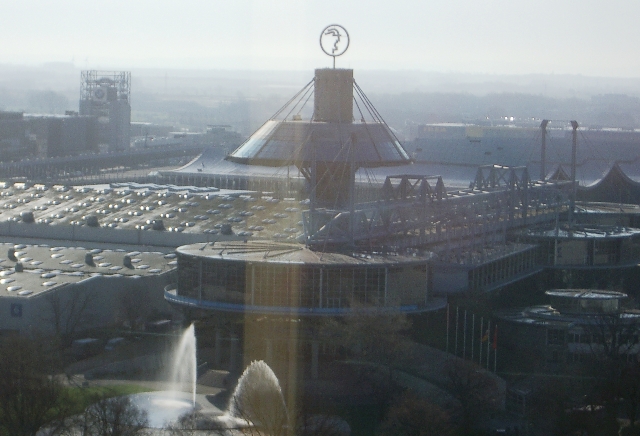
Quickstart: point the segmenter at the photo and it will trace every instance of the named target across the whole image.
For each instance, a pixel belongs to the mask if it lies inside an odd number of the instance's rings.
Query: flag
[[[489,330],[487,329],[481,340],[482,342],[486,342],[489,338],[489,334],[490,334]]]
[[[494,329],[494,333],[492,347],[495,351],[497,348],[497,339],[498,329],[497,324]]]

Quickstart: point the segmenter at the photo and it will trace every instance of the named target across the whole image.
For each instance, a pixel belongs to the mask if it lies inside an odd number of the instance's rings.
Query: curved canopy
[[[248,164],[272,166],[281,166],[293,164],[300,166],[309,166],[314,158],[318,162],[329,163],[354,161],[357,167],[372,167],[402,165],[410,162],[409,156],[387,126],[382,123],[336,123],[269,120],[226,159],[231,161]]]
[[[610,169],[602,178],[587,186],[579,187],[578,192],[578,199],[585,201],[599,201],[634,204],[640,204],[640,182],[633,179],[616,163]],[[637,175],[637,166],[635,172]]]

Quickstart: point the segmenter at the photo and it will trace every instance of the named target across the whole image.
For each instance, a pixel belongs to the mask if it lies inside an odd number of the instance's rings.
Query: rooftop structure
[[[640,229],[636,228],[617,225],[595,224],[578,224],[570,225],[564,224],[557,227],[532,227],[522,231],[519,235],[519,239],[537,244],[540,248],[540,263],[546,267],[567,269],[594,268],[608,268],[631,267],[637,265],[640,254]]]
[[[131,72],[126,72],[86,70],[81,72],[81,82],[79,111],[80,115],[86,115],[96,117],[98,121],[98,145],[104,151],[123,150],[129,148],[130,136],[131,108],[130,103]]]
[[[616,335],[616,341],[620,353],[634,359],[640,349],[636,339],[640,320],[640,312],[624,308],[622,303],[627,297],[626,293],[604,290],[580,289],[553,289],[546,292],[551,304],[532,306],[521,309],[507,311],[497,314],[500,320],[502,341],[506,347],[530,360],[528,363],[554,370],[575,370],[575,366],[588,361],[596,354],[604,352],[603,343],[611,340],[611,335]],[[530,359],[534,353],[536,358]]]
[[[179,270],[177,283],[164,292],[168,301],[187,308],[233,312],[240,312],[303,316],[331,316],[348,314],[355,310],[418,312],[443,308],[446,300],[431,297],[429,291],[428,262],[432,256],[429,252],[414,256],[376,253],[320,253],[312,251],[300,244],[287,244],[264,241],[198,244],[179,247],[177,251]]]
[[[170,310],[159,294],[151,289],[172,281],[172,275],[177,266],[176,255],[171,253],[99,249],[42,245],[18,244],[5,242],[0,244],[0,250],[6,251],[0,262],[0,332],[16,331],[23,333],[41,332],[63,334],[90,328],[112,326],[122,320],[123,306],[128,297],[124,293],[139,296],[141,300],[130,304],[146,304],[144,309],[137,307],[140,314],[153,310]]]
[[[427,162],[454,165],[479,165],[497,163],[510,166],[527,165],[532,174],[538,174],[541,166],[540,157],[541,134],[540,128],[509,125],[496,126],[454,123],[436,123],[430,124],[409,126],[405,144],[406,151],[419,163]],[[580,180],[587,180],[600,177],[614,162],[629,163],[640,158],[637,144],[640,139],[640,131],[636,130],[580,128],[580,144],[577,154],[577,160],[584,176]],[[559,165],[569,166],[571,161],[571,143],[572,139],[571,126],[565,121],[553,121],[548,124],[546,136],[546,148],[547,170],[551,170]],[[537,125],[543,120],[536,120]],[[601,152],[606,148],[606,153]]]
[[[357,167],[376,167],[408,164],[410,160],[399,141],[371,105],[365,108],[370,110],[371,119],[367,120],[363,114],[355,118],[353,112],[354,89],[359,90],[353,78],[353,70],[320,69],[315,72],[315,78],[298,94],[302,97],[308,97],[313,88],[315,92],[315,108],[313,118],[304,120],[300,112],[304,107],[296,107],[293,102],[279,111],[238,148],[227,157],[228,160],[242,163],[272,166],[281,166],[292,163],[304,168],[309,168],[314,161],[325,164],[338,162],[349,163],[353,160]],[[287,109],[298,110],[297,114],[284,113]],[[303,104],[297,100],[295,104]]]
[[[79,154],[97,150],[96,132],[97,122],[96,118],[91,116],[79,116],[77,112],[67,111],[65,115],[57,114],[25,114],[21,112],[0,112],[0,151],[2,155],[2,166],[15,165],[19,162],[29,161],[35,158],[52,158],[62,156],[74,156]]]
[[[53,238],[71,241],[86,241],[152,245],[170,247],[201,241],[245,239],[251,237],[295,240],[302,233],[301,211],[309,206],[290,199],[282,200],[250,191],[226,190],[180,186],[131,183],[72,187],[60,185],[30,185],[23,183],[10,184],[5,183],[0,191],[0,234],[7,236],[20,236],[49,239]]]
[[[349,209],[355,201],[354,194],[355,173],[358,169],[385,166],[396,166],[409,163],[410,159],[400,143],[359,87],[353,77],[353,69],[317,69],[313,80],[308,84],[244,143],[227,157],[229,161],[254,165],[279,166],[295,165],[306,179],[310,194],[311,208],[322,207]],[[313,115],[303,122],[303,113],[307,99],[314,97]]]

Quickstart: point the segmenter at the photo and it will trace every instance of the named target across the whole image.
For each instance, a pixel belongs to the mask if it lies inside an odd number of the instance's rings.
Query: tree
[[[354,307],[350,314],[340,319],[331,319],[326,322],[321,330],[325,340],[342,348],[349,359],[357,360],[356,364],[351,364],[351,369],[356,371],[355,380],[356,385],[368,385],[373,392],[371,396],[377,401],[379,410],[384,411],[400,390],[394,379],[395,370],[410,365],[413,360],[413,351],[412,342],[406,334],[410,329],[412,324],[405,314],[398,312],[386,312],[382,313]]]
[[[577,428],[575,421],[572,424],[570,417],[567,413],[575,404],[571,401],[571,395],[574,391],[568,379],[558,378],[547,379],[541,378],[531,384],[535,386],[526,397],[526,407],[525,412],[527,419],[536,430],[536,435],[570,434],[570,429],[573,431],[583,429]]]
[[[386,370],[389,381],[393,381],[393,371],[411,360],[412,356],[411,349],[411,341],[404,335],[411,327],[411,323],[404,314],[399,312],[387,313],[379,313],[356,309],[341,320],[332,319],[326,323],[323,330],[324,334],[334,343],[342,346],[354,358],[383,366]]]
[[[447,412],[438,406],[423,399],[408,390],[398,401],[390,407],[379,429],[379,436],[448,436],[453,434],[455,427],[451,422],[450,417]]]
[[[295,436],[344,436],[350,434],[350,428],[347,422],[336,416],[316,414],[312,415],[299,416],[297,422],[298,427]]]
[[[639,313],[618,311],[614,313],[600,313],[589,316],[589,322],[582,326],[585,332],[591,336],[592,373],[597,381],[594,385],[594,400],[602,404],[605,408],[605,424],[613,433],[618,427],[617,421],[620,404],[630,422],[630,427],[629,431],[633,431],[640,406],[640,364],[637,359],[638,351],[638,335],[640,331],[640,317]]]
[[[0,433],[9,435],[22,436],[35,435],[41,427],[48,425],[55,425],[63,421],[67,413],[65,397],[65,391],[59,380],[53,376],[57,367],[56,354],[47,346],[47,342],[34,340],[18,336],[4,337],[0,342],[0,421]]]
[[[629,421],[629,429],[625,431],[628,435],[635,434],[640,434],[640,427],[636,422],[638,418],[638,411],[640,407],[640,364],[636,361],[627,363],[621,372],[619,394],[622,399],[622,407],[625,414]]]
[[[133,436],[146,434],[146,430],[148,426],[148,419],[146,411],[142,410],[135,405],[128,396],[122,396],[107,398],[103,395],[99,395],[94,398],[95,402],[91,405],[76,419],[73,434],[79,434],[85,436]]]
[[[56,336],[61,339],[63,343],[69,339],[86,320],[86,311],[91,297],[88,291],[80,289],[75,289],[64,295],[60,292],[51,292],[47,294],[46,299],[50,310],[44,315],[44,321],[49,323],[53,326]]]
[[[146,290],[142,287],[132,286],[122,292],[119,300],[120,312],[121,316],[131,329],[135,330],[148,316],[150,311],[148,304],[145,304],[147,299]]]
[[[201,436],[226,435],[228,432],[225,426],[214,418],[205,415],[197,411],[191,411],[193,412],[188,412],[179,417],[177,422],[169,424],[166,429],[169,434],[175,436]]]
[[[457,399],[460,405],[461,425],[464,434],[468,434],[475,420],[484,412],[497,408],[499,395],[498,385],[495,379],[488,373],[473,363],[456,359],[452,359],[446,369],[447,383],[447,391]]]

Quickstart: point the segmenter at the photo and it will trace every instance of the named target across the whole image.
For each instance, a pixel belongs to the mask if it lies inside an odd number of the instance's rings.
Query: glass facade
[[[179,254],[177,291],[180,296],[219,303],[271,307],[295,307],[316,309],[341,309],[353,307],[422,305],[427,300],[427,265],[413,265],[389,268],[381,264],[371,265],[355,265],[325,266],[287,263],[251,262],[235,261]]]
[[[470,290],[479,290],[497,283],[512,279],[526,272],[534,269],[537,264],[537,260],[539,256],[539,248],[535,247],[530,249],[486,263],[472,269],[468,273],[468,285]]]

